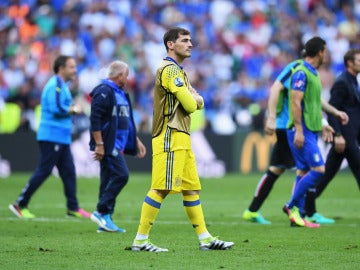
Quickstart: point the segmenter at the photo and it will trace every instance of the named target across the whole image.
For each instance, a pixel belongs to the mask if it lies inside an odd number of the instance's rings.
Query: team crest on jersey
[[[112,156],[116,157],[116,156],[120,155],[119,154],[118,150],[114,148],[111,154],[112,154]]]
[[[182,181],[181,177],[177,176],[175,180],[175,185],[176,187],[180,187],[182,182]]]
[[[320,160],[320,155],[317,153],[315,154],[314,154],[313,158],[314,156],[314,161],[317,162],[321,161]]]
[[[294,85],[296,88],[301,88],[304,84],[305,83],[301,80],[297,80]]]
[[[59,92],[61,92],[61,88],[60,87],[56,87],[56,91]]]
[[[184,83],[182,79],[178,77],[176,77],[174,81],[175,85],[178,87],[180,87],[184,85]]]

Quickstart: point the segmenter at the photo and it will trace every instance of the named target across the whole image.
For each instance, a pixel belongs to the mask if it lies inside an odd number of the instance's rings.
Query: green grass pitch
[[[170,252],[159,254],[127,251],[136,233],[142,202],[150,184],[150,174],[132,173],[128,184],[119,196],[113,218],[117,225],[128,230],[124,234],[96,232],[97,225],[89,220],[69,218],[65,217],[65,203],[61,181],[54,177],[49,178],[33,197],[28,208],[38,217],[33,220],[20,220],[9,211],[8,204],[14,202],[19,193],[28,180],[29,174],[13,174],[10,178],[0,180],[0,269],[48,269],[183,269],[308,269],[360,269],[360,233],[359,190],[351,173],[344,171],[340,172],[325,191],[317,203],[319,212],[336,220],[335,225],[322,225],[319,229],[299,228],[290,228],[288,220],[281,208],[289,198],[294,175],[293,170],[282,176],[275,185],[272,192],[262,208],[262,214],[274,223],[268,226],[252,224],[242,220],[242,214],[252,198],[260,174],[243,175],[239,174],[230,174],[221,179],[202,179],[203,190],[200,197],[209,231],[222,239],[235,242],[234,249],[225,251],[199,251],[197,238],[183,211],[181,195],[170,195],[164,202],[156,222],[153,227],[150,238],[157,245],[168,248]],[[93,211],[97,202],[99,179],[78,179],[78,196],[81,206],[88,211]]]

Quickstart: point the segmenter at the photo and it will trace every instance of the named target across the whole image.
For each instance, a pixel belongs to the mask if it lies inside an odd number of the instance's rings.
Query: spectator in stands
[[[190,3],[186,1],[156,1],[146,2],[138,0],[111,1],[98,1],[88,2],[67,0],[45,2],[29,1],[1,1],[0,6],[0,46],[5,49],[0,53],[0,65],[4,75],[12,69],[11,58],[17,55],[20,49],[24,50],[23,59],[33,58],[38,62],[35,85],[36,89],[42,89],[46,81],[51,75],[51,69],[47,64],[47,59],[58,52],[73,56],[78,63],[79,75],[90,67],[104,66],[103,59],[120,58],[126,60],[131,70],[137,73],[145,66],[155,74],[157,63],[153,61],[166,52],[161,50],[163,30],[174,25],[185,25],[193,32],[195,46],[191,61],[198,63],[188,70],[190,76],[194,73],[199,73],[207,86],[205,90],[209,92],[226,88],[236,81],[236,75],[243,71],[245,79],[243,87],[254,92],[251,102],[263,102],[267,97],[267,90],[276,73],[284,67],[286,62],[279,66],[279,52],[286,52],[293,59],[297,58],[303,42],[310,36],[318,35],[327,40],[329,52],[332,56],[333,62],[328,68],[336,75],[342,69],[341,56],[352,46],[359,46],[359,39],[354,36],[359,26],[355,18],[359,17],[356,1],[341,1],[337,4],[332,1],[283,1],[277,5],[268,1],[243,1],[239,4],[234,0],[209,1],[201,0]],[[136,95],[151,94],[142,84],[140,76],[134,81],[135,108],[140,108],[144,101],[151,104],[151,97],[147,100]],[[16,75],[11,77],[21,79],[25,77],[27,61],[18,61]],[[210,101],[206,104],[223,104],[230,97],[210,94]],[[206,117],[210,120],[219,112],[224,113],[223,108],[215,107],[207,111]],[[139,123],[145,126],[151,125],[151,119],[140,113]],[[17,80],[7,85],[17,92],[21,84],[13,85]],[[86,98],[89,89],[81,87],[80,90]],[[228,118],[232,117],[231,112],[227,112]],[[43,48],[37,52],[33,45],[37,48]],[[294,19],[300,23],[293,24]]]

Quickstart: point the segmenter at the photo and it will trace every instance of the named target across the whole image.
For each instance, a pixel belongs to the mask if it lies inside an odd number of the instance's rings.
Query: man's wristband
[[[71,108],[73,114],[79,113],[79,109],[76,105],[72,105]]]
[[[333,135],[336,137],[338,137],[342,135],[341,132],[337,132]]]
[[[326,118],[322,118],[322,127],[329,126],[329,124]]]
[[[105,144],[102,142],[100,143],[96,143],[96,146],[103,146]]]

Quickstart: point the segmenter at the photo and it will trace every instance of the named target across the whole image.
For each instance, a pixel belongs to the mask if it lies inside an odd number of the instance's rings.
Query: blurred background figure
[[[14,204],[10,204],[9,208],[17,217],[26,219],[35,218],[35,215],[29,211],[28,205],[33,195],[50,175],[56,166],[64,186],[64,191],[66,199],[67,215],[73,217],[78,217],[89,218],[91,215],[80,207],[77,199],[76,175],[73,157],[70,147],[72,139],[71,135],[72,123],[71,115],[75,115],[82,112],[82,108],[73,103],[71,94],[66,82],[76,79],[76,64],[75,59],[69,56],[60,55],[55,59],[53,67],[54,74],[49,80],[45,86],[41,98],[41,117],[39,127],[37,133],[37,139],[40,150],[40,158],[38,166],[19,196]]]
[[[3,49],[0,53],[0,100],[7,101],[19,100],[22,92],[27,90],[29,106],[21,107],[21,129],[34,129],[31,110],[35,108],[44,85],[51,76],[51,64],[48,59],[53,59],[58,53],[73,56],[78,65],[79,82],[77,92],[77,99],[82,101],[85,113],[89,115],[90,100],[88,94],[98,81],[96,71],[105,66],[111,59],[122,59],[129,64],[129,84],[134,91],[133,95],[136,124],[140,132],[150,133],[151,127],[153,78],[158,62],[166,53],[162,45],[162,37],[166,29],[171,26],[184,26],[193,32],[194,49],[192,59],[185,64],[190,77],[197,78],[207,105],[205,113],[207,128],[217,134],[233,134],[241,130],[249,130],[261,128],[269,89],[281,69],[293,59],[300,57],[299,53],[305,42],[312,36],[320,36],[327,41],[329,53],[329,65],[323,66],[319,74],[327,76],[322,80],[328,84],[322,96],[328,99],[330,86],[343,67],[342,57],[349,48],[360,48],[359,20],[360,16],[360,1],[309,1],[251,0],[237,1],[233,0],[197,1],[143,1],[139,0],[105,1],[88,1],[82,0],[68,1],[40,1],[6,0],[0,2],[0,45]],[[26,90],[22,89],[24,85],[29,85]]]

